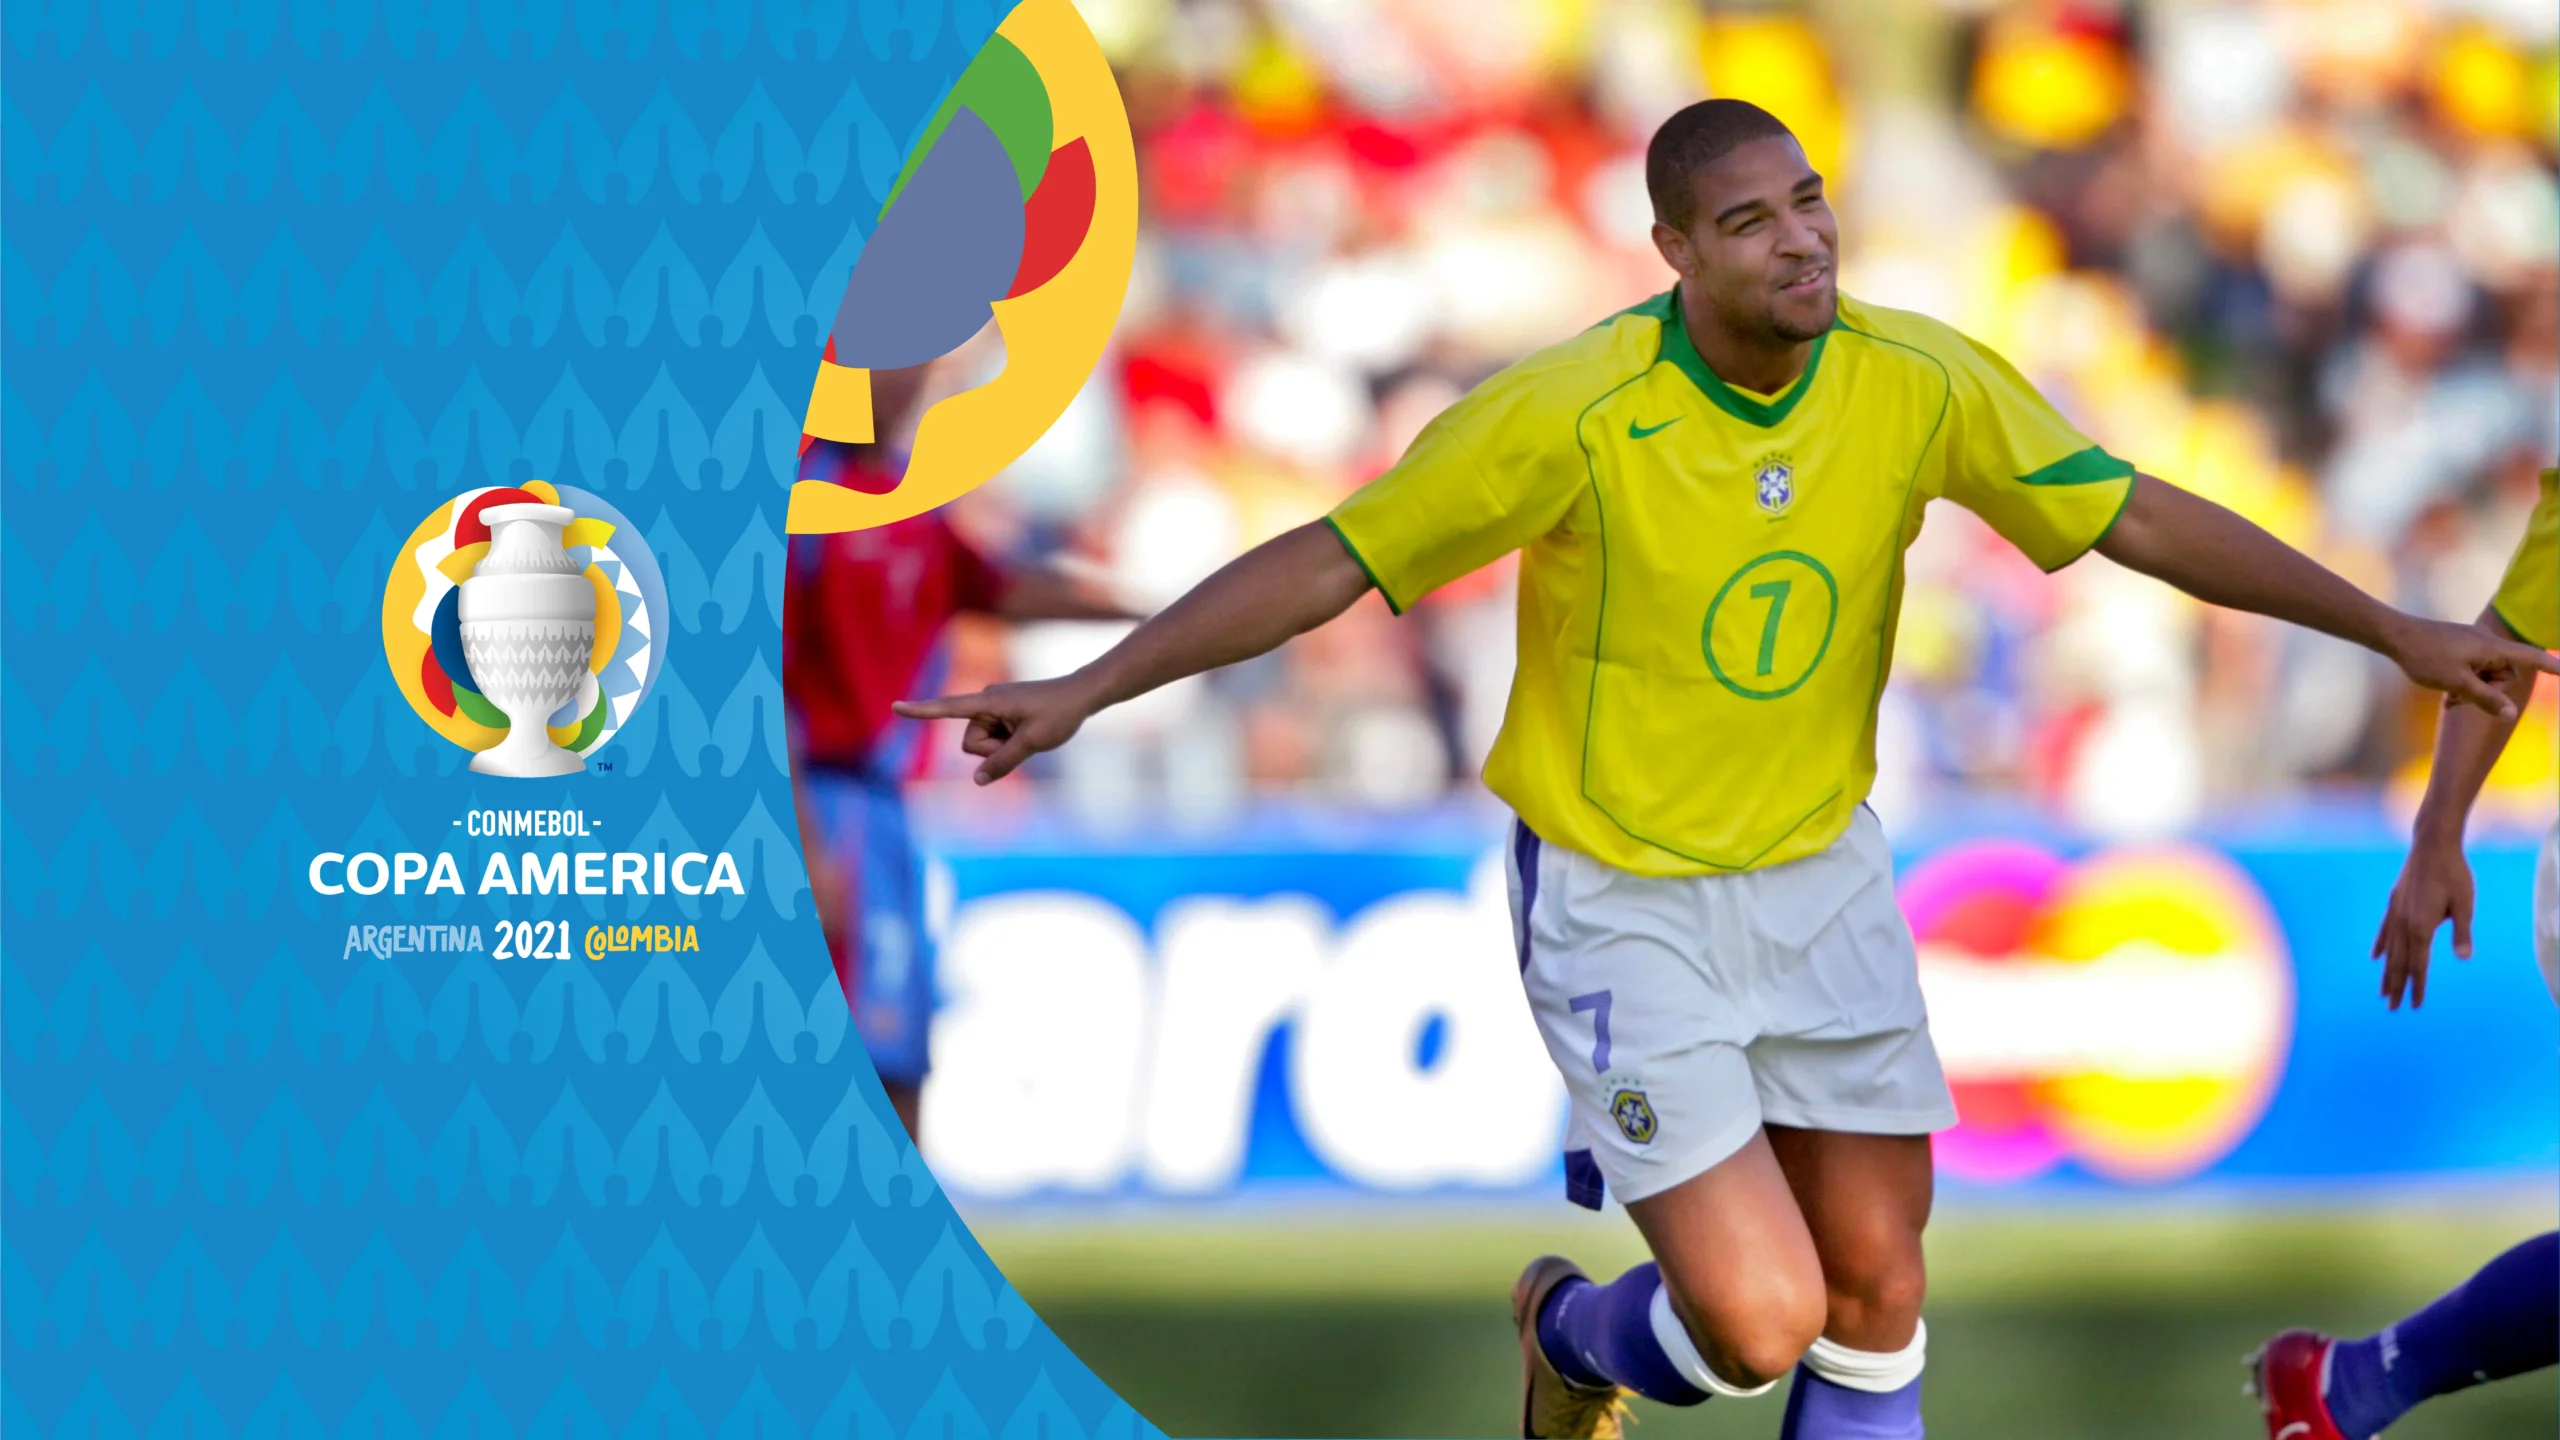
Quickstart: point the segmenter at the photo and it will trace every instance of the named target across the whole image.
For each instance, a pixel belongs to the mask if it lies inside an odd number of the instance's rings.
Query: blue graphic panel
[[[833,302],[916,132],[1001,13],[989,4],[9,1],[0,126],[0,1431],[95,1436],[1137,1436],[1152,1433],[1045,1330],[960,1224],[905,1138],[857,1045],[814,923],[792,826],[779,683],[782,532],[803,393]],[[603,497],[664,575],[659,672],[628,723],[580,776],[512,782],[476,776],[418,717],[385,666],[379,621],[399,539],[455,491],[544,479]],[[739,883],[699,893],[510,893],[485,887],[528,854],[726,854]],[[452,854],[462,890],[399,877],[376,895],[319,885],[371,882],[370,855]],[[574,811],[591,838],[492,838],[465,823],[477,811]],[[586,950],[589,937],[691,935],[693,948]]]

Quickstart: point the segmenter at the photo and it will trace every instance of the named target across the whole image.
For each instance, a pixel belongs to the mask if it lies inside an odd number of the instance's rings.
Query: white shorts
[[[1540,1033],[1572,1096],[1566,1176],[1574,1200],[1597,1208],[1599,1179],[1623,1203],[1646,1199],[1704,1172],[1740,1150],[1765,1123],[1849,1133],[1920,1134],[1952,1127],[1958,1117],[1928,1029],[1912,936],[1894,898],[1889,848],[1876,817],[1862,805],[1844,836],[1822,854],[1753,872],[1674,878],[1640,876],[1540,840],[1515,819],[1509,858],[1512,916],[1523,981]]]
[[[2539,966],[2556,1001],[2560,1001],[2560,824],[2546,834],[2538,863],[2534,900],[2534,929]]]

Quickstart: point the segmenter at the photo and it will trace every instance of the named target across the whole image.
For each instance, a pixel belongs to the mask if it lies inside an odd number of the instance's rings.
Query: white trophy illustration
[[[579,772],[586,762],[550,740],[548,718],[576,695],[589,669],[595,634],[596,596],[589,580],[577,570],[562,543],[563,531],[577,516],[567,507],[535,503],[490,506],[481,516],[492,527],[492,546],[460,587],[459,616],[464,656],[482,694],[509,717],[508,737],[469,762],[472,772],[529,779]]]

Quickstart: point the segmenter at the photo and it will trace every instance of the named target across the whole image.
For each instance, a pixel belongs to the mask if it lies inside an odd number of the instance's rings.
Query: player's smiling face
[[[1695,175],[1696,215],[1686,235],[1657,226],[1665,255],[1715,316],[1739,338],[1805,343],[1829,330],[1836,316],[1837,223],[1826,199],[1822,177],[1812,169],[1795,139],[1779,136],[1744,142]]]

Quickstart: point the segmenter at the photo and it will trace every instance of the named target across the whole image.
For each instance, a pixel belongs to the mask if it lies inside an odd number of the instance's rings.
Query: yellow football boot
[[[1615,1384],[1591,1389],[1568,1382],[1547,1358],[1538,1340],[1537,1320],[1544,1303],[1556,1287],[1570,1279],[1588,1279],[1576,1264],[1560,1257],[1545,1256],[1533,1261],[1518,1279],[1512,1295],[1512,1313],[1519,1336],[1523,1368],[1520,1434],[1527,1440],[1620,1440],[1631,1417],[1622,1388]]]

